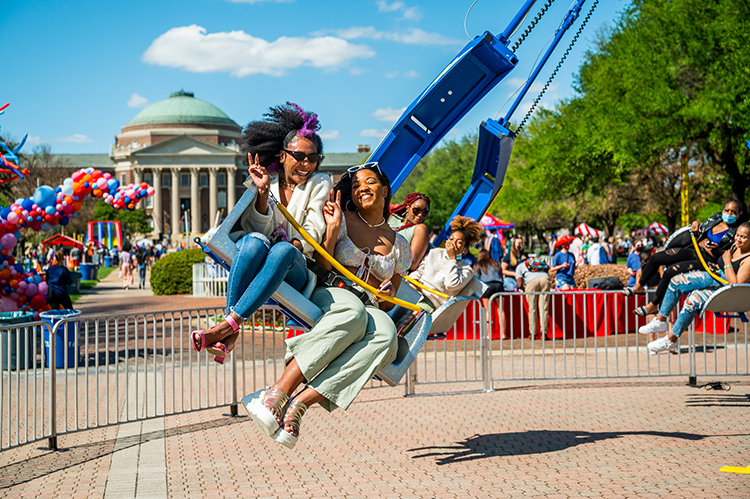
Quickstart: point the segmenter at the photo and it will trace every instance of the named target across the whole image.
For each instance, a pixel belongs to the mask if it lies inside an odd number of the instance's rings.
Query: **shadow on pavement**
[[[113,453],[117,439],[110,439],[102,441],[47,452],[41,455],[11,464],[0,468],[0,489],[16,486],[44,476],[100,458]],[[204,430],[229,426],[247,421],[246,417],[226,417],[221,419],[172,428],[162,431],[149,432],[119,439],[118,451],[150,441]]]
[[[499,456],[508,456],[549,453],[588,443],[634,435],[642,435],[698,441],[712,435],[701,435],[679,432],[659,432],[653,431],[631,432],[594,432],[558,430],[532,430],[532,431],[477,435],[470,437],[464,441],[445,446],[437,446],[409,449],[408,452],[425,452],[416,456],[412,459],[433,457],[437,458],[436,464],[443,465]]]

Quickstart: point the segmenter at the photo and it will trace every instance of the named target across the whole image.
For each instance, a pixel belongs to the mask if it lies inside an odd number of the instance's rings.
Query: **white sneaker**
[[[672,353],[679,353],[679,342],[672,342],[667,335],[659,338],[654,341],[649,343],[647,347],[649,351],[655,353],[659,353],[669,351]]]
[[[665,332],[668,330],[667,321],[661,321],[655,318],[645,325],[639,328],[638,331],[641,334],[648,335],[648,334]]]

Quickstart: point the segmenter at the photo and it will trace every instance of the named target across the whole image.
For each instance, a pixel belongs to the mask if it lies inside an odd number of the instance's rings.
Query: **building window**
[[[167,187],[171,187],[171,174],[167,173],[163,174],[162,175],[162,186]]]
[[[218,182],[218,187],[226,187],[226,174],[224,173],[219,173],[218,176],[217,180]]]
[[[208,185],[208,174],[206,173],[200,173],[199,178],[199,186],[202,187],[207,187]]]
[[[227,195],[226,191],[219,191],[218,194],[217,204],[218,208],[226,208],[227,206]]]
[[[143,181],[152,186],[153,186],[153,174],[151,173],[145,173],[144,176]]]
[[[121,186],[125,186],[126,184],[126,175],[125,173],[121,173],[120,176],[120,184]]]
[[[185,173],[181,173],[183,174],[180,174],[180,187],[189,187],[190,185],[190,174]]]
[[[148,208],[152,208],[153,206],[153,197],[149,196],[151,197],[147,197],[145,201],[145,207]]]

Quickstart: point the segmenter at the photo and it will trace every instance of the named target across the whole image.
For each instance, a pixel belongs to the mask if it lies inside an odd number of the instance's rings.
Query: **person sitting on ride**
[[[650,334],[668,331],[667,318],[672,310],[679,302],[681,295],[692,292],[686,300],[684,305],[672,327],[672,331],[665,336],[657,339],[648,344],[648,348],[651,352],[658,353],[666,351],[677,353],[679,349],[679,337],[689,326],[696,314],[701,310],[703,305],[714,292],[716,287],[723,284],[716,280],[706,271],[696,270],[678,275],[672,278],[658,314],[652,321],[639,329],[640,334]],[[737,228],[731,248],[723,253],[722,258],[724,279],[730,284],[745,283],[750,283],[750,234],[750,223],[744,222]]]
[[[239,336],[239,324],[248,319],[276,290],[282,281],[301,291],[307,283],[307,268],[304,255],[312,256],[314,250],[288,223],[274,203],[269,203],[269,193],[287,208],[290,213],[316,241],[320,241],[325,231],[325,221],[321,210],[328,198],[332,184],[329,175],[315,172],[322,158],[323,143],[316,132],[320,127],[316,114],[306,112],[295,104],[288,103],[284,106],[272,107],[265,120],[248,123],[243,133],[243,152],[247,153],[250,179],[244,184],[253,185],[258,189],[254,201],[241,216],[240,225],[247,234],[237,241],[237,254],[232,264],[228,281],[225,320],[205,331],[194,331],[191,336],[194,349],[199,352],[206,349],[216,356],[215,360],[222,364]]]
[[[575,272],[576,260],[575,256],[569,252],[570,245],[575,239],[566,234],[554,245],[561,249],[553,256],[551,271],[555,271],[555,289],[562,290],[568,290],[576,287],[574,276]]]
[[[664,265],[668,267],[663,275],[653,300],[644,307],[638,307],[634,311],[637,315],[644,316],[657,312],[669,285],[671,278],[679,274],[702,268],[699,257],[692,244],[690,232],[686,231],[675,237],[666,250],[655,253],[647,264],[642,269],[640,280],[635,286],[626,288],[623,292],[626,296],[645,293],[646,283],[658,274],[660,267]],[[701,225],[696,220],[691,223],[691,231],[695,234],[703,259],[710,264],[715,264],[722,253],[730,247],[744,210],[743,203],[735,199],[730,199],[725,203],[722,213],[714,215]]]
[[[480,224],[470,218],[458,215],[450,223],[451,233],[445,244],[445,248],[436,248],[430,251],[423,260],[418,269],[412,273],[410,277],[426,286],[449,296],[449,298],[444,298],[426,290],[419,289],[423,295],[435,308],[439,307],[451,297],[458,296],[461,292],[482,295],[486,289],[486,285],[474,277],[472,266],[461,258],[471,245],[479,241],[484,229]],[[469,289],[465,289],[469,283],[474,283]]]
[[[384,311],[393,308],[392,304],[376,297],[368,298],[365,294],[366,306],[352,291],[335,287],[317,287],[310,300],[323,310],[324,314],[307,333],[286,340],[286,367],[280,378],[267,390],[259,393],[245,407],[262,432],[290,448],[294,446],[299,435],[301,417],[312,404],[318,403],[330,412],[338,406],[346,410],[374,374],[395,360],[398,348],[395,324]],[[391,191],[389,180],[375,162],[350,168],[336,185],[323,209],[326,225],[323,247],[341,264],[372,286],[393,296],[412,261],[408,242],[387,224]],[[331,263],[316,254],[321,265],[331,270]],[[290,402],[290,397],[303,382],[305,386]]]
[[[388,224],[397,232],[404,236],[410,244],[412,255],[412,264],[409,270],[416,270],[427,252],[429,245],[429,232],[424,222],[429,213],[430,207],[430,201],[429,197],[423,194],[414,192],[407,195],[403,204],[397,205],[390,209],[391,216],[388,220]]]

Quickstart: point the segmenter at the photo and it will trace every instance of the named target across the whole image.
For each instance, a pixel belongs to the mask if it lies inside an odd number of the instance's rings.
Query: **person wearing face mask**
[[[412,264],[409,270],[413,271],[417,269],[428,249],[429,245],[429,232],[424,222],[429,213],[430,207],[430,198],[424,194],[414,192],[407,195],[403,204],[397,205],[390,208],[391,215],[388,220],[388,224],[397,232],[404,236],[410,244],[412,255]]]
[[[504,280],[504,287],[506,292],[517,290],[516,272],[516,268],[518,264],[526,260],[523,238],[517,236],[512,240],[510,249],[503,258],[501,265],[502,272]]]
[[[445,244],[445,248],[436,248],[429,252],[422,262],[417,270],[412,273],[411,277],[426,286],[446,294],[450,297],[458,296],[470,282],[475,283],[481,290],[465,290],[480,295],[484,293],[486,286],[481,281],[473,279],[474,275],[471,264],[460,258],[469,247],[479,241],[483,231],[482,225],[468,217],[458,215],[450,223],[451,233]],[[427,302],[432,304],[436,308],[449,300],[420,289]]]
[[[633,312],[637,315],[644,316],[657,312],[671,280],[676,275],[694,270],[702,269],[702,264],[692,244],[691,231],[695,236],[702,257],[710,265],[715,265],[722,253],[730,247],[744,211],[744,205],[740,200],[730,199],[725,204],[722,212],[711,217],[702,224],[695,221],[691,223],[691,230],[681,233],[670,242],[665,250],[655,253],[646,265],[642,268],[641,277],[635,286],[626,288],[623,292],[626,296],[645,293],[645,284],[657,275],[661,266],[667,266],[653,299],[645,306],[636,308]]]
[[[569,252],[571,242],[574,241],[572,237],[566,235],[558,240],[554,246],[560,250],[553,256],[551,271],[555,271],[555,289],[564,290],[575,288],[575,281],[574,277],[576,262],[575,256]]]
[[[252,122],[246,126],[243,135],[243,152],[247,153],[249,178],[245,186],[255,185],[257,192],[254,201],[241,216],[239,223],[245,235],[237,240],[237,254],[232,264],[228,280],[225,319],[207,330],[192,331],[191,337],[193,348],[199,352],[206,350],[215,356],[215,362],[223,363],[239,336],[239,325],[250,317],[276,290],[283,281],[299,291],[306,285],[308,276],[305,256],[312,257],[313,249],[293,228],[270,199],[271,192],[275,200],[284,205],[291,214],[316,241],[321,242],[326,226],[322,210],[333,184],[329,176],[316,171],[322,158],[322,140],[316,132],[320,127],[316,114],[306,112],[296,104],[289,103],[271,109],[265,120]]]

